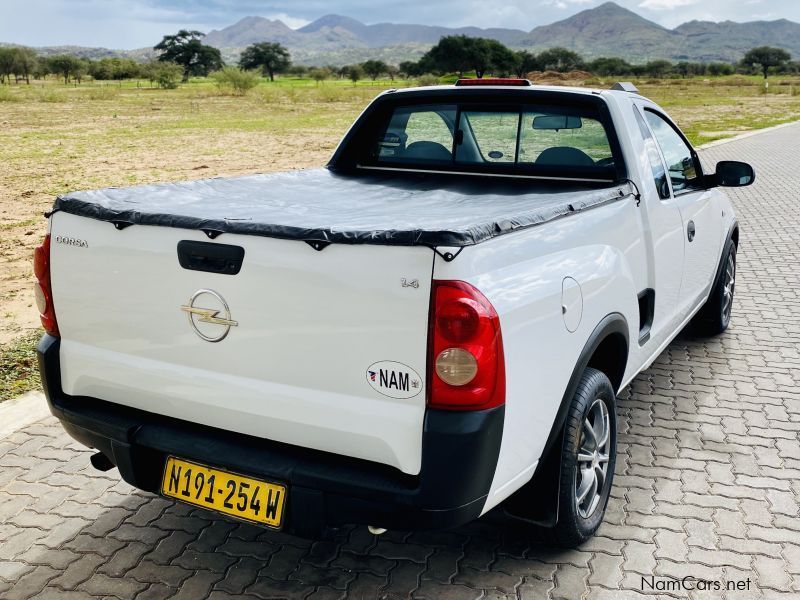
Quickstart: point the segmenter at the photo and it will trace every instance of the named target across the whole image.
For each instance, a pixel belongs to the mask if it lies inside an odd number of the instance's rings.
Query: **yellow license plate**
[[[266,482],[169,456],[167,460],[162,483],[162,494],[196,505],[249,521],[255,522],[274,528],[281,527],[287,491],[285,486]]]

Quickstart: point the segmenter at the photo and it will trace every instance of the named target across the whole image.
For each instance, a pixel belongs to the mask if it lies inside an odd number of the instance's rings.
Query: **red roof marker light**
[[[463,78],[457,80],[455,84],[457,86],[510,86],[527,87],[533,85],[528,79],[514,78]]]

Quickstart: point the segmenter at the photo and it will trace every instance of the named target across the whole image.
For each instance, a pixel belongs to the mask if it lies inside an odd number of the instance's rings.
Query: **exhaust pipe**
[[[90,457],[90,461],[93,467],[98,470],[102,472],[108,471],[112,469],[116,466],[106,455],[101,452],[97,452]]]

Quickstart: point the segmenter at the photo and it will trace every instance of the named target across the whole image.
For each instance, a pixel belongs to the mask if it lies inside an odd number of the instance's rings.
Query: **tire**
[[[569,547],[574,547],[588,540],[597,530],[603,519],[612,484],[616,459],[616,441],[617,427],[615,391],[607,376],[603,372],[588,367],[581,377],[566,418],[563,439],[558,499],[558,521],[551,534],[558,544]]]
[[[693,328],[698,335],[711,336],[719,335],[727,329],[730,323],[735,286],[737,246],[731,242],[723,260],[723,268],[720,277],[706,302],[694,318],[692,322]]]

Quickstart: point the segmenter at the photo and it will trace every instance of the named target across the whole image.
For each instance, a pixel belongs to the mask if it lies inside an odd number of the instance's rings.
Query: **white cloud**
[[[310,23],[311,21],[289,15],[285,13],[275,13],[264,15],[264,17],[273,20],[279,20],[292,29],[298,29]]]
[[[696,4],[699,0],[645,0],[638,5],[638,6],[642,8],[654,10],[671,10],[680,7]]]

